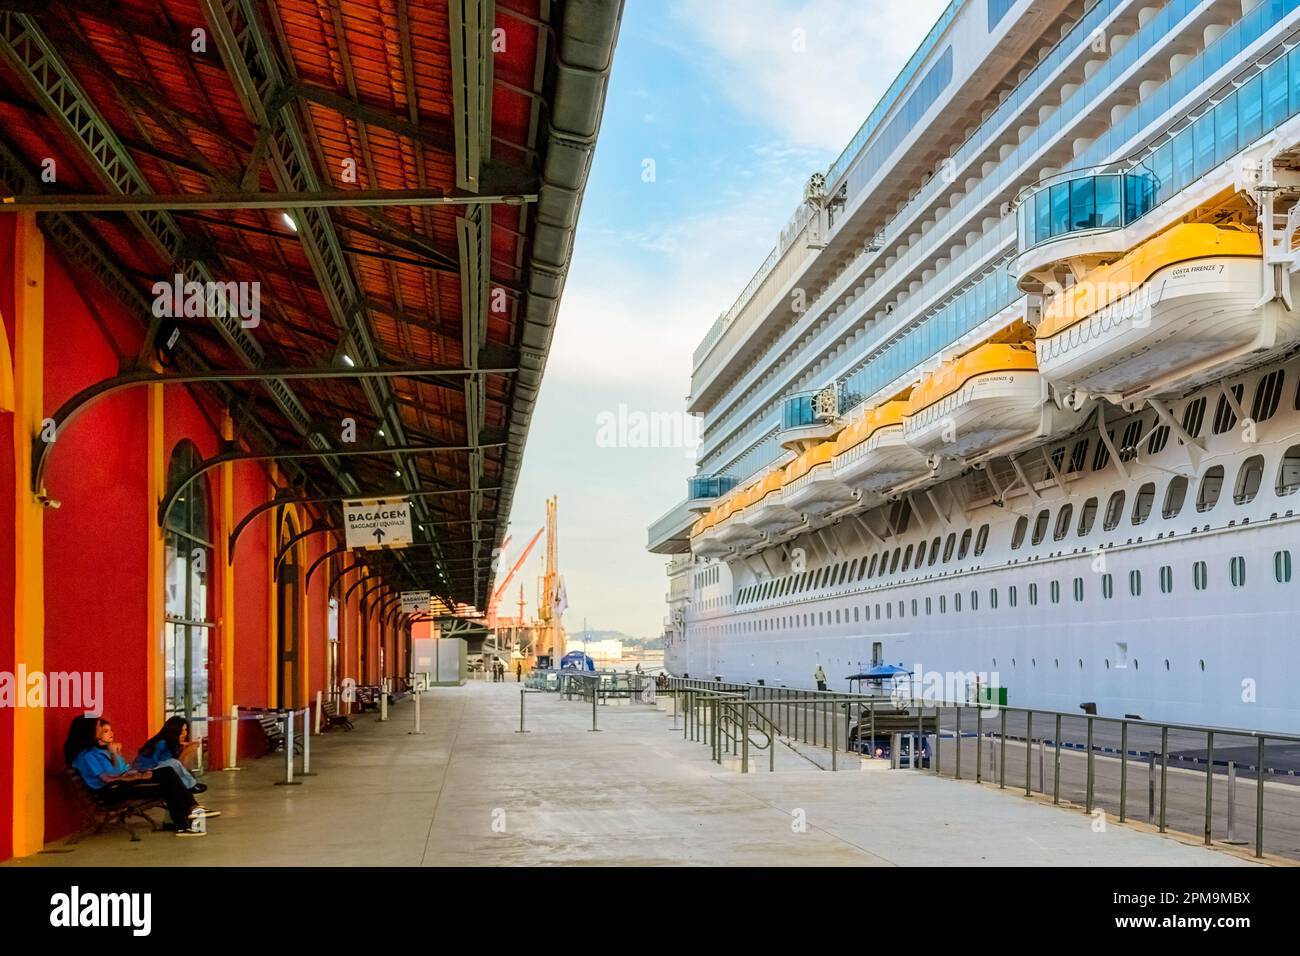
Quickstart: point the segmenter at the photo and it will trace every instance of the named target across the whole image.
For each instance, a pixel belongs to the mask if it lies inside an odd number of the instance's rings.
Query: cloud
[[[713,79],[739,111],[764,120],[797,143],[839,152],[851,138],[947,5],[948,0],[812,0],[793,3],[781,0],[748,0],[743,6],[711,0],[677,0],[672,7],[672,18],[713,56]]]

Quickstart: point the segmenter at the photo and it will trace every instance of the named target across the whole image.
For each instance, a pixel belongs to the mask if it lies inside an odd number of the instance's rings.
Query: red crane
[[[497,606],[510,582],[523,564],[545,529],[540,527],[523,550],[520,556],[507,574],[501,579],[501,583],[496,587],[489,598],[486,617],[486,626],[490,628],[495,627]]]

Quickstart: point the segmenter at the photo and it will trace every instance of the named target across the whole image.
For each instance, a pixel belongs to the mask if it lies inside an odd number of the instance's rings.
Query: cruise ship
[[[685,496],[649,528],[649,551],[668,556],[666,663],[672,674],[808,687],[820,666],[834,689],[871,664],[898,663],[914,675],[977,675],[979,695],[1017,706],[1292,732],[1300,721],[1300,567],[1300,315],[1294,285],[1300,205],[1300,0],[953,0],[834,164],[810,175],[801,204],[751,281],[695,348],[688,412],[702,417],[702,445]]]

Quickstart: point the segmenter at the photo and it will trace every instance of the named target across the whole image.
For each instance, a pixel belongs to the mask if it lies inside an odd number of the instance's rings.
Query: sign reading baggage
[[[411,613],[429,612],[431,608],[431,594],[429,590],[403,591],[400,595],[401,611]]]
[[[412,543],[412,532],[409,499],[369,499],[344,502],[346,543],[349,548],[372,549],[382,547],[401,547]]]

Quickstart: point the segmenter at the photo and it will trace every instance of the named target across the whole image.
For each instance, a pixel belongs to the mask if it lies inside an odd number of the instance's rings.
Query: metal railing
[[[685,739],[713,743],[720,737],[724,753],[740,736],[733,727],[758,718],[776,735],[831,750],[833,769],[838,751],[877,756],[876,742],[914,735],[921,745],[911,747],[911,766],[956,779],[971,779],[1050,798],[1053,804],[1078,806],[1087,814],[1113,816],[1121,823],[1140,819],[1159,830],[1199,835],[1204,843],[1251,847],[1257,859],[1268,853],[1300,859],[1300,766],[1290,767],[1300,735],[1145,720],[1138,716],[1113,717],[971,702],[929,701],[686,678],[669,678],[667,693],[677,695]]]

